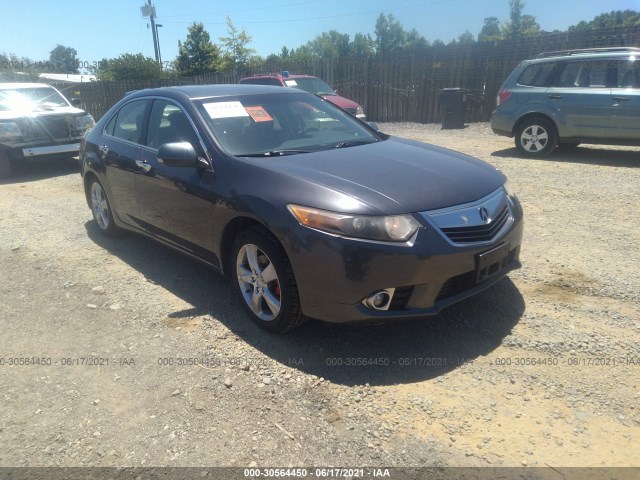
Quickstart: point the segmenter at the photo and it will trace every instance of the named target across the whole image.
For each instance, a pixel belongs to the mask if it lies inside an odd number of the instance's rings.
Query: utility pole
[[[156,14],[155,7],[152,5],[151,0],[148,0],[148,4],[141,6],[141,12],[144,17],[149,17],[150,19],[151,28],[153,39],[154,50],[156,62],[162,67],[160,56],[160,49],[157,29],[155,21]]]

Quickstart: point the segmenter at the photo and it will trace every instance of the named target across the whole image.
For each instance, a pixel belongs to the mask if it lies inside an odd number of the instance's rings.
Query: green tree
[[[155,80],[161,78],[161,70],[159,64],[153,59],[140,54],[123,54],[116,58],[106,60],[104,59],[100,62],[102,67],[98,74],[99,80]]]
[[[307,45],[313,56],[321,58],[336,58],[348,56],[350,51],[350,39],[348,34],[342,34],[332,29],[331,31],[322,33],[306,44]]]
[[[405,43],[402,47],[406,50],[415,52],[426,49],[429,45],[429,43],[415,28],[406,33],[406,39]]]
[[[243,28],[240,32],[232,22],[229,16],[226,17],[227,25],[227,30],[228,36],[224,36],[219,38],[224,46],[224,54],[228,64],[235,70],[246,67],[252,54],[256,51],[248,46],[252,38]]]
[[[488,17],[484,19],[484,24],[478,36],[478,42],[485,42],[494,41],[502,39],[499,19],[495,17]]]
[[[640,23],[640,11],[627,10],[623,11],[618,10],[596,16],[594,19],[588,22],[582,21],[576,25],[568,27],[568,31],[587,30],[609,30],[617,28],[634,26]]]
[[[182,76],[193,76],[202,74],[208,72],[216,72],[224,69],[225,63],[219,47],[211,42],[210,35],[205,29],[203,23],[198,23],[194,22],[188,29],[188,33],[185,42],[178,41],[178,48],[179,52],[175,61],[175,65],[177,73]]]
[[[510,12],[510,20],[505,23],[502,29],[503,38],[516,38],[529,37],[537,35],[540,33],[540,27],[534,16],[521,14],[525,4],[523,0],[509,0]]]
[[[349,50],[352,55],[358,55],[367,56],[373,54],[375,50],[375,44],[373,40],[369,34],[356,33],[353,39],[349,45]]]
[[[457,40],[458,44],[463,45],[469,45],[475,43],[475,39],[473,35],[472,35],[468,29],[464,33],[460,34]]]
[[[75,49],[58,44],[52,51],[50,51],[49,61],[51,73],[63,73],[78,74],[78,63],[77,52]]]
[[[391,14],[385,16],[382,12],[377,19],[375,27],[375,32],[376,38],[375,42],[377,51],[384,54],[398,52],[405,44],[407,35],[401,23]]]

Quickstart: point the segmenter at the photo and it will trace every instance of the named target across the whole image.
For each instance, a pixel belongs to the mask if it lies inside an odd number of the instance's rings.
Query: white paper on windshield
[[[211,119],[242,117],[246,117],[250,116],[239,101],[231,101],[229,102],[219,102],[205,103],[204,106]]]
[[[285,80],[285,82],[286,86],[290,87],[294,87],[297,86],[297,82],[294,80]]]

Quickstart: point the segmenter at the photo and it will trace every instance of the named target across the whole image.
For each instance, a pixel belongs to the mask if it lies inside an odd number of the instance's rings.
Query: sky
[[[374,37],[375,22],[380,13],[393,14],[407,31],[414,28],[429,41],[440,39],[446,43],[467,30],[477,37],[486,17],[496,17],[502,22],[508,19],[509,11],[508,0],[225,0],[151,0],[156,9],[162,61],[174,60],[178,52],[178,41],[186,38],[188,26],[194,21],[203,22],[213,42],[226,35],[226,16],[230,17],[236,28],[243,29],[253,37],[249,46],[263,57],[281,51],[282,47],[297,48],[321,33],[334,29],[352,36],[356,33],[369,33]],[[0,0],[0,53],[11,53],[37,61],[48,59],[50,51],[58,44],[77,49],[80,62],[90,65],[104,58],[113,58],[125,53],[142,54],[154,58],[152,35],[147,18],[142,16],[140,7],[149,0],[65,0],[58,2],[47,0]],[[543,30],[562,30],[583,20],[590,20],[597,15],[614,10],[640,10],[640,0],[525,0],[524,14],[534,15]]]

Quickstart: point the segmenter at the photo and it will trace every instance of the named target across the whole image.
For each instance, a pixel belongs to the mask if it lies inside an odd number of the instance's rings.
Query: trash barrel
[[[460,129],[464,128],[464,108],[467,97],[468,90],[460,88],[443,88],[440,93],[440,103],[443,115],[442,129]]]

